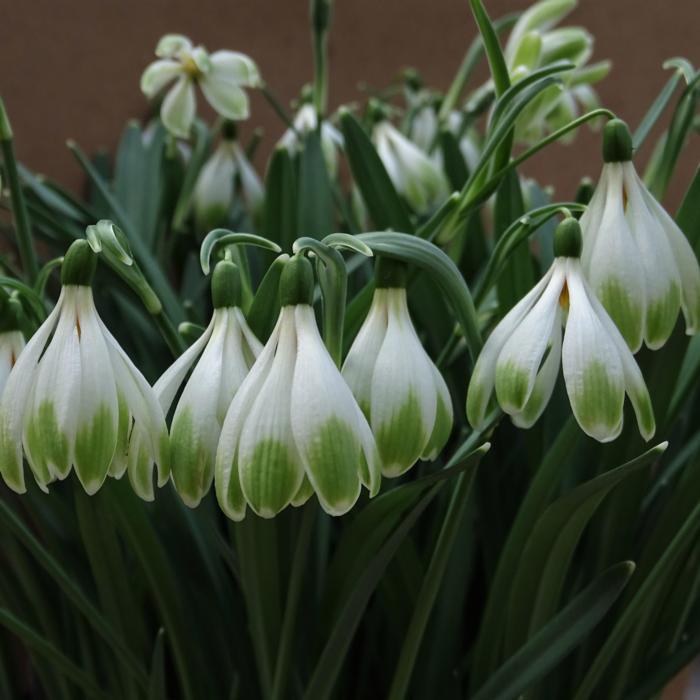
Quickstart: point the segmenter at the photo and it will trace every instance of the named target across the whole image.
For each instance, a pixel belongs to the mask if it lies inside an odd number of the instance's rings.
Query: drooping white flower
[[[614,321],[632,350],[638,350],[643,340],[652,350],[661,347],[669,337],[675,325],[679,310],[683,311],[688,335],[700,330],[700,266],[686,237],[673,220],[647,189],[637,174],[631,159],[632,151],[631,138],[624,122],[612,120],[605,126],[604,141],[605,163],[593,197],[581,221],[583,236],[582,264],[591,286]]]
[[[307,103],[302,105],[294,117],[293,123],[294,129],[287,129],[280,139],[279,146],[287,149],[290,154],[298,153],[301,147],[300,137],[313,131],[317,128],[318,120],[316,110],[312,104]],[[327,120],[324,120],[321,126],[321,145],[328,173],[333,177],[337,174],[338,166],[338,150],[343,147],[344,140],[340,131]]]
[[[175,408],[170,433],[170,456],[171,476],[176,489],[186,504],[191,507],[197,506],[210,487],[214,477],[214,463],[222,424],[232,400],[263,347],[249,327],[240,307],[240,294],[237,269],[232,262],[223,261],[218,263],[213,273],[212,288],[214,311],[212,319],[205,331],[174,363],[153,386],[163,411],[167,414],[190,369],[193,368]]]
[[[369,425],[323,343],[318,330],[311,301],[313,290],[313,277],[309,261],[296,255],[286,266],[281,277],[281,313],[272,334],[231,403],[223,425],[216,458],[215,486],[219,504],[227,515],[235,520],[243,519],[248,504],[261,517],[272,517],[290,504],[299,505],[315,492],[324,510],[331,515],[342,515],[354,505],[364,484],[373,496],[378,491],[380,478],[377,450]]]
[[[390,477],[404,473],[420,459],[436,459],[451,433],[453,418],[452,402],[445,381],[421,344],[409,315],[405,287],[401,282],[401,274],[390,260],[380,259],[377,272],[377,286],[369,312],[345,360],[342,373],[369,422],[377,443],[384,475]]]
[[[249,117],[249,101],[243,87],[259,87],[260,77],[256,64],[247,56],[238,52],[223,50],[217,51],[210,55],[203,46],[194,46],[188,37],[172,34],[161,38],[155,52],[158,59],[147,67],[141,78],[141,89],[147,97],[152,98],[170,83],[174,82],[165,96],[161,108],[161,118],[166,128],[174,135],[183,138],[188,138],[196,112],[195,83],[199,85],[206,99],[216,112],[227,119],[241,120]]]
[[[574,415],[584,432],[603,443],[615,439],[622,429],[624,397],[627,393],[634,409],[641,434],[647,441],[654,435],[655,423],[650,398],[641,373],[621,334],[596,297],[584,277],[579,258],[581,244],[579,224],[575,219],[566,219],[555,232],[555,260],[543,278],[499,323],[488,338],[477,360],[469,385],[467,400],[467,417],[474,428],[482,427],[494,389],[500,407],[510,415],[514,424],[524,428],[532,426],[542,413],[552,395],[561,362],[566,388]]]
[[[86,492],[91,494],[98,490],[109,473],[119,477],[134,458],[129,439],[135,431],[144,435],[142,450],[147,455],[149,471],[154,462],[158,465],[159,484],[168,479],[167,431],[162,411],[150,386],[103,324],[95,307],[90,285],[95,263],[87,241],[74,242],[65,257],[62,272],[63,288],[55,308],[27,344],[8,377],[0,403],[0,471],[7,484],[17,492],[25,492],[22,458],[24,454],[39,486],[45,491],[52,480],[65,478],[73,466]]]
[[[384,119],[375,124],[372,134],[372,138],[378,153],[396,190],[403,196],[416,211],[423,212],[439,204],[449,193],[449,187],[446,177],[435,162],[415,144],[405,136],[388,120]]]
[[[239,177],[242,196],[251,214],[258,212],[264,200],[264,190],[260,178],[236,139],[223,139],[201,169],[193,194],[194,212],[198,227],[202,230],[210,230],[223,222],[230,208],[234,198],[235,180]]]

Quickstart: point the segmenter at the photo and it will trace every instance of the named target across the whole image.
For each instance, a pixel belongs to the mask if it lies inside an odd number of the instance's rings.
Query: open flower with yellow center
[[[637,174],[632,161],[632,138],[625,123],[615,118],[605,126],[603,150],[605,164],[593,197],[581,221],[583,236],[582,264],[592,287],[633,351],[639,350],[643,340],[649,348],[656,349],[664,345],[674,327],[681,308],[684,314],[687,334],[695,334],[700,328],[700,267],[692,248],[683,232],[648,190]]]
[[[150,386],[103,324],[94,305],[91,283],[95,268],[95,258],[86,240],[74,242],[65,257],[62,270],[62,290],[55,308],[26,345],[10,373],[0,400],[0,472],[9,487],[20,493],[25,491],[22,456],[25,456],[39,486],[45,491],[52,481],[65,478],[73,466],[86,492],[91,494],[97,491],[108,475],[121,476],[127,468],[132,471],[138,467],[137,458],[141,456],[141,468],[147,467],[150,478],[153,462],[158,466],[159,483],[163,484],[168,477],[167,431],[162,411]],[[134,432],[143,436],[143,446],[138,452],[129,448]]]
[[[301,505],[315,492],[323,509],[331,515],[342,515],[355,505],[364,484],[373,496],[379,490],[380,472],[376,445],[367,421],[321,339],[311,303],[314,285],[311,265],[305,257],[295,256],[285,265],[280,282],[281,312],[271,336],[233,399],[223,425],[216,458],[215,488],[220,506],[231,519],[242,520],[248,505],[261,517],[271,518],[289,505]]]
[[[194,366],[175,408],[170,433],[170,455],[171,475],[176,489],[186,504],[191,507],[197,506],[210,487],[214,476],[214,462],[222,425],[230,404],[262,348],[261,344],[250,329],[240,307],[240,280],[237,268],[232,262],[222,261],[216,265],[212,278],[213,318],[202,336],[183,353],[155,384],[154,390],[160,401],[164,412],[168,412],[190,369]]]
[[[342,373],[368,420],[376,439],[384,475],[391,477],[404,473],[420,459],[435,459],[444,446],[451,432],[453,420],[452,402],[444,380],[422,346],[409,315],[403,265],[381,257],[377,264],[377,285],[370,310],[347,356]]]
[[[655,433],[655,422],[650,398],[641,373],[623,337],[585,280],[580,263],[581,239],[579,222],[567,217],[555,231],[555,260],[540,282],[507,314],[491,333],[476,363],[469,385],[467,400],[467,416],[474,429],[482,428],[494,389],[499,406],[512,417],[513,424],[525,428],[532,426],[544,411],[553,391],[561,363],[567,392],[574,415],[584,432],[603,443],[615,439],[622,430],[624,397],[627,393],[635,412],[640,432],[646,441]],[[565,328],[562,341],[562,324]]]
[[[238,52],[222,50],[209,54],[203,46],[194,46],[189,38],[181,35],[172,34],[164,36],[159,42],[155,52],[158,59],[147,67],[141,78],[141,89],[147,97],[152,98],[168,85],[173,83],[162,101],[161,118],[165,126],[173,135],[188,139],[196,111],[195,83],[199,85],[207,101],[220,116],[233,120],[247,119],[249,115],[249,100],[243,88],[260,86],[260,78],[256,64],[247,56]]]

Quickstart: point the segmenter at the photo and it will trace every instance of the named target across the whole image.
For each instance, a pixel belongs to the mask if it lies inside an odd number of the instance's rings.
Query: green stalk
[[[454,543],[469,500],[475,472],[461,474],[452,495],[430,563],[425,574],[410,624],[406,634],[388,698],[388,700],[400,700],[406,697],[416,660],[427,624],[438,594]]]
[[[308,503],[304,509],[296,546],[286,602],[283,622],[274,674],[271,700],[283,700],[287,686],[287,681],[293,644],[296,642],[295,630],[300,596],[312,531],[317,509],[313,503]]]
[[[327,46],[328,30],[330,23],[332,7],[332,0],[311,0],[311,20],[313,36],[314,68],[314,83],[313,90],[314,104],[318,117],[319,127],[327,109],[328,83],[328,65]]]
[[[11,198],[19,251],[22,262],[24,272],[29,283],[33,285],[39,273],[39,267],[31,233],[31,227],[26,205],[21,189],[14,148],[14,140],[11,125],[3,101],[0,97],[0,142]]]
[[[183,338],[177,331],[162,309],[152,316],[161,334],[172,353],[175,358],[179,357],[187,347]]]

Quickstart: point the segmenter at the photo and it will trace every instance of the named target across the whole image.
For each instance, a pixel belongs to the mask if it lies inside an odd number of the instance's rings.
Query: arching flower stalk
[[[149,477],[154,461],[158,468],[158,481],[161,486],[168,479],[167,431],[162,411],[150,386],[103,324],[94,305],[91,284],[95,269],[95,258],[86,240],[73,242],[65,257],[62,270],[62,290],[55,308],[30,340],[11,371],[0,401],[0,471],[9,487],[20,493],[26,491],[21,457],[25,456],[39,486],[45,491],[52,481],[65,478],[73,467],[86,492],[92,494],[98,490],[108,474],[119,478],[127,470],[146,469]],[[143,437],[140,450],[131,449],[131,441],[136,433]]]
[[[214,270],[212,280],[213,316],[203,335],[184,352],[155,384],[154,390],[166,415],[191,368],[191,374],[176,405],[170,430],[170,454],[171,476],[177,491],[188,506],[195,507],[209,490],[213,481],[215,456],[222,425],[230,404],[263,347],[250,329],[240,307],[240,279],[238,270],[232,262],[220,261]]]
[[[556,228],[554,245],[555,260],[540,282],[507,314],[491,333],[478,359],[470,381],[467,399],[467,417],[474,428],[481,428],[494,390],[500,407],[510,415],[514,424],[524,428],[532,427],[544,410],[553,392],[561,361],[566,388],[574,415],[583,431],[598,441],[607,442],[616,438],[622,430],[624,396],[629,396],[643,438],[648,441],[656,430],[650,398],[641,373],[621,334],[585,280],[580,264],[581,238],[579,222],[568,217]],[[562,341],[562,324],[565,328]]]
[[[323,509],[331,515],[340,515],[348,511],[358,499],[362,484],[374,495],[379,491],[380,477],[377,449],[368,424],[322,341],[311,304],[314,286],[311,265],[306,258],[297,255],[285,265],[280,282],[281,312],[273,332],[232,402],[225,419],[217,451],[215,484],[218,501],[225,513],[235,520],[242,520],[248,505],[261,517],[271,518],[289,505],[301,505],[315,492]]]
[[[161,38],[155,52],[158,59],[147,67],[141,78],[141,89],[147,97],[152,98],[169,84],[174,82],[163,99],[160,113],[164,126],[175,136],[188,139],[196,111],[195,83],[199,85],[206,99],[216,112],[224,118],[235,120],[247,119],[249,115],[249,101],[243,87],[258,87],[261,81],[256,64],[247,56],[238,52],[223,50],[217,51],[210,55],[203,46],[194,46],[189,38],[182,35],[170,34]]]
[[[405,271],[402,264],[380,257],[376,269],[376,288],[369,312],[348,354],[342,369],[342,373],[369,422],[376,439],[382,465],[382,473],[388,477],[400,475],[409,469],[420,459],[435,460],[452,432],[453,410],[448,389],[439,371],[422,346],[409,315],[405,285]]]
[[[593,197],[581,221],[583,236],[582,264],[593,289],[620,330],[632,351],[638,351],[643,341],[649,348],[657,349],[665,343],[674,328],[680,308],[684,314],[687,334],[695,334],[700,328],[700,267],[691,246],[683,232],[648,190],[637,174],[632,161],[632,138],[625,123],[615,118],[605,126],[603,150],[605,163]]]

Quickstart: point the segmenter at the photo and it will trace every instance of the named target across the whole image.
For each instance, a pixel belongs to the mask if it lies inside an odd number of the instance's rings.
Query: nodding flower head
[[[211,487],[217,446],[223,422],[232,400],[261,350],[262,346],[249,327],[240,307],[240,283],[238,270],[232,262],[220,261],[214,270],[212,280],[212,291],[214,310],[211,321],[202,335],[163,375],[153,386],[164,412],[168,412],[181,385],[186,383],[175,408],[170,433],[170,454],[171,474],[175,488],[188,506],[195,507]],[[186,375],[192,367],[189,379],[185,382]]]
[[[482,427],[493,391],[501,408],[510,415],[515,425],[526,428],[532,426],[544,411],[553,391],[561,363],[567,392],[574,415],[584,432],[603,443],[615,439],[622,429],[625,392],[630,398],[642,436],[648,441],[656,430],[650,398],[641,373],[621,334],[585,280],[580,264],[581,238],[579,223],[568,217],[559,226],[555,234],[555,260],[540,282],[507,314],[491,333],[476,363],[469,386],[467,401],[467,416],[474,428]]]
[[[72,244],[64,259],[62,271],[62,290],[55,308],[30,340],[13,367],[0,400],[0,471],[7,484],[18,493],[26,490],[21,458],[24,454],[38,484],[44,491],[53,480],[65,478],[73,467],[86,492],[91,494],[98,490],[108,474],[119,477],[128,469],[131,478],[136,469],[146,470],[149,480],[153,463],[158,465],[159,483],[163,484],[168,477],[167,432],[162,411],[150,386],[103,324],[94,305],[91,283],[95,268],[95,258],[86,241],[82,240]],[[143,436],[139,451],[131,448],[134,435]]]
[[[680,308],[684,314],[687,334],[695,334],[700,328],[700,268],[693,250],[686,237],[673,220],[647,189],[637,174],[632,161],[632,140],[626,125],[616,118],[606,124],[603,148],[605,163],[593,197],[581,220],[583,235],[582,266],[594,291],[620,330],[632,351],[638,350],[643,341],[649,348],[656,349],[664,344],[673,330]]]
[[[370,310],[347,356],[342,373],[368,419],[376,439],[384,476],[396,476],[406,471],[420,459],[435,459],[444,446],[452,430],[453,410],[448,389],[442,376],[422,346],[409,315],[403,270],[400,263],[381,258],[377,262],[377,285]]]
[[[378,153],[397,192],[402,195],[415,211],[424,212],[440,203],[449,193],[449,186],[445,176],[436,163],[424,152],[404,135],[387,119],[382,119],[373,127],[372,138]]]
[[[168,85],[174,83],[166,93],[161,106],[161,118],[166,128],[177,137],[188,138],[196,112],[195,84],[199,85],[206,99],[217,113],[226,119],[241,120],[249,117],[249,101],[243,87],[256,87],[260,85],[260,77],[256,64],[247,56],[238,52],[222,50],[209,54],[203,46],[194,46],[188,37],[171,34],[161,38],[155,52],[158,59],[147,67],[141,78],[141,89],[147,97],[152,98]]]
[[[321,340],[311,304],[314,286],[311,265],[306,258],[295,255],[284,268],[280,284],[281,311],[274,330],[233,400],[225,418],[217,451],[215,483],[218,500],[225,513],[235,520],[243,519],[247,504],[261,517],[272,517],[290,504],[299,506],[315,492],[323,509],[331,515],[340,515],[348,511],[358,499],[362,484],[374,495],[379,490],[380,474],[376,445],[367,421]]]

